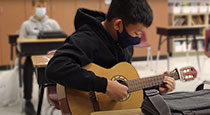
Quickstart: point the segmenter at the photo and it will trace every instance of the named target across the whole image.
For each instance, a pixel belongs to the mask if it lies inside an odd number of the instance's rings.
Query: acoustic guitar
[[[91,63],[83,67],[84,68],[89,71],[93,72],[98,76],[104,77],[111,80],[116,80],[121,83],[127,86],[129,90],[128,89],[128,93],[127,97],[118,102],[111,99],[110,97],[103,93],[95,92],[87,92],[71,88],[64,87],[60,85],[57,85],[58,96],[60,100],[64,100],[60,103],[62,106],[62,102],[67,101],[67,103],[65,103],[68,107],[63,114],[70,113],[74,115],[88,115],[95,111],[101,111],[114,110],[127,109],[140,108],[143,101],[143,93],[142,89],[151,87],[159,85],[163,83],[164,76],[168,76],[172,77],[176,80],[188,81],[191,80],[195,79],[197,75],[197,71],[192,67],[187,67],[179,69],[175,69],[171,72],[168,74],[163,74],[144,78],[140,78],[135,68],[130,64],[126,62],[122,62],[108,69],[107,69],[93,63]]]

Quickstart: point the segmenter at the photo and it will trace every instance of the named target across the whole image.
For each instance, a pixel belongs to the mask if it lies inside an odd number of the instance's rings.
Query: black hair
[[[152,23],[153,19],[153,14],[152,10],[147,1],[148,0],[112,0],[112,1],[109,8],[107,15],[107,21],[110,21],[115,18],[119,18],[123,20],[123,23],[127,26],[129,24],[133,24],[142,23],[145,27],[149,27]]]

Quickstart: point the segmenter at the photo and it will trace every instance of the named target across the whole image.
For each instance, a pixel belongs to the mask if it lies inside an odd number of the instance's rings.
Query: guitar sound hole
[[[119,83],[128,87],[128,86],[125,81],[119,80],[117,80]]]

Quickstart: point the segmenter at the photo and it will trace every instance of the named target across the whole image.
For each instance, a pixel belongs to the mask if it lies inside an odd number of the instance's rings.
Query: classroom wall
[[[33,13],[32,9],[31,0],[0,0],[0,66],[5,65],[9,65],[10,63],[10,46],[8,42],[8,35],[16,33],[20,29],[22,22],[28,19]],[[48,15],[50,17],[56,20],[57,20],[61,27],[67,34],[71,34],[74,30],[74,19],[75,13],[77,8],[82,7],[102,11],[106,13],[108,9],[109,5],[105,4],[103,0],[49,0]],[[158,25],[163,26],[167,26],[168,22],[168,0],[148,0],[150,3],[152,7],[154,14],[154,21],[151,27],[146,30],[148,41],[152,45],[153,51],[153,55],[156,55],[157,51],[157,45],[159,36],[157,35],[156,34],[156,26]],[[145,49],[139,48],[135,48],[134,57],[142,57],[147,55],[147,50]],[[166,46],[164,43],[164,46],[161,51],[161,55],[165,55],[166,53]]]
[[[13,33],[14,33],[19,29],[22,22],[26,19],[25,16],[25,1],[23,0],[0,0],[0,65],[9,65],[10,61],[10,47],[8,41],[8,34]]]

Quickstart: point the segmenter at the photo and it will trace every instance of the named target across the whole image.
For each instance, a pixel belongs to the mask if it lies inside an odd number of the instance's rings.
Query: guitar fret
[[[159,85],[163,83],[164,77],[165,76],[169,76],[174,78],[175,79],[179,79],[178,74],[176,73],[172,73],[168,74],[164,74],[150,77],[138,79],[131,80],[127,81],[128,86],[129,88],[129,92],[131,92],[142,89],[150,87]]]

